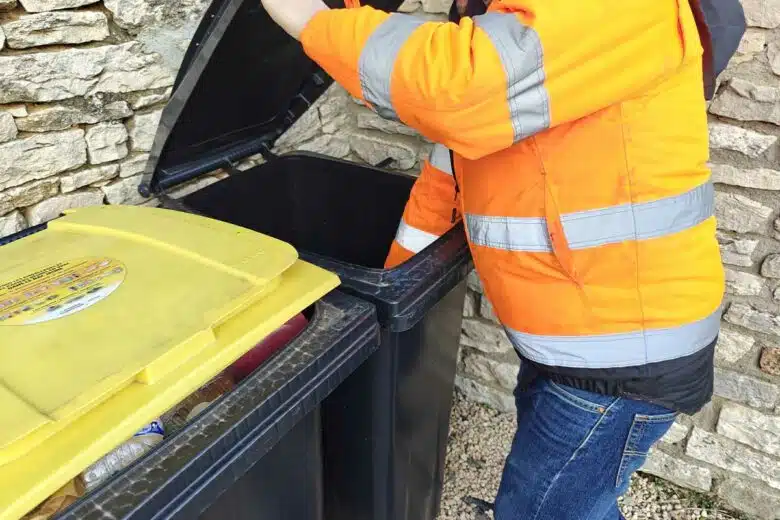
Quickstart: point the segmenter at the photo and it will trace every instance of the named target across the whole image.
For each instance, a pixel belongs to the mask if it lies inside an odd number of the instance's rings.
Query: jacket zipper
[[[454,193],[454,197],[455,205],[452,210],[451,223],[454,224],[457,222],[457,204],[460,192],[460,188],[455,170],[454,153],[451,149],[449,152],[451,167],[452,174],[454,181],[455,188]]]

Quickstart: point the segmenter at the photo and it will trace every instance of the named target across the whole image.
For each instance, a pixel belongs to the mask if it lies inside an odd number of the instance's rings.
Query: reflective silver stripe
[[[453,175],[449,149],[442,145],[436,144],[434,147],[429,159],[430,162],[433,167],[449,175]]]
[[[544,69],[542,44],[538,35],[534,29],[523,25],[515,14],[489,13],[474,18],[475,24],[486,32],[498,53],[506,75],[508,88],[507,96],[514,133],[514,143],[550,127],[550,100],[544,84],[546,78]]]
[[[678,327],[663,329],[654,329],[631,333],[581,336],[548,336],[523,333],[507,328],[509,339],[522,356],[538,363],[554,366],[578,368],[610,368],[634,366],[671,360],[694,354],[714,341],[719,332],[721,315],[719,308],[715,313],[699,321]]]
[[[679,232],[702,223],[714,214],[714,189],[712,183],[708,182],[682,194],[645,203],[625,204],[602,209],[563,214],[561,219],[568,244],[573,249],[582,249],[629,240],[646,240]],[[466,214],[465,220],[470,239],[474,244],[504,250],[534,252],[551,252],[552,248],[544,218],[500,217]]]
[[[418,253],[430,245],[440,237],[423,231],[408,225],[403,219],[398,228],[396,236],[396,241],[407,250],[414,253]]]
[[[544,218],[516,217],[499,217],[476,215],[468,213],[464,216],[470,242],[475,245],[511,251],[536,252],[552,252],[552,247]]]
[[[364,99],[373,106],[377,113],[385,119],[398,120],[398,117],[392,105],[391,94],[391,79],[394,66],[400,50],[411,34],[426,21],[407,15],[393,13],[369,36],[359,59],[358,70]]]

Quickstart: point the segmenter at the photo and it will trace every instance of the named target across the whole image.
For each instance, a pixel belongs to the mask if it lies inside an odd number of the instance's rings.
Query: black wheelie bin
[[[322,418],[325,465],[325,508],[327,520],[432,520],[438,514],[454,384],[466,278],[472,263],[462,227],[457,227],[403,265],[387,270],[382,268],[414,180],[411,176],[309,154],[273,155],[274,142],[329,86],[331,81],[302,51],[301,46],[273,24],[257,0],[215,0],[190,46],[173,97],[164,111],[142,193],[161,196],[179,210],[192,211],[276,237],[295,246],[304,259],[340,275],[341,290],[375,304],[381,328],[381,348],[323,402]],[[174,202],[165,198],[168,190],[218,168],[232,172],[227,178]],[[243,172],[234,166],[248,156],[263,153],[266,162]],[[376,7],[394,10],[400,2],[387,2]]]
[[[211,519],[322,520],[324,511],[321,403],[379,347],[379,327],[372,304],[337,291],[338,277],[299,259],[295,249],[279,240],[212,219],[163,209],[125,206],[98,206],[74,211],[47,224],[0,241],[0,420],[4,426],[0,444],[0,519],[15,520],[34,508],[33,516],[71,520],[124,519]],[[74,490],[88,467],[154,420],[164,438],[141,458],[88,490],[67,493],[76,502],[62,511],[61,486]],[[294,315],[300,324],[287,344],[278,343],[261,352],[260,365],[242,365],[242,376],[236,380],[229,373],[236,360],[268,344],[255,346]],[[184,422],[174,429],[167,413],[189,399],[215,377],[227,380],[221,389],[187,410]]]

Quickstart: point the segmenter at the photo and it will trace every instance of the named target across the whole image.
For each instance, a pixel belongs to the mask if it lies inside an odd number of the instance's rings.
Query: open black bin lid
[[[140,190],[145,195],[161,192],[171,187],[220,168],[229,168],[238,160],[270,149],[274,141],[299,118],[325,90],[332,81],[303,51],[302,46],[274,23],[262,7],[260,0],[213,0],[191,42],[178,75],[171,99],[163,112],[147,168],[147,173]],[[371,0],[362,2],[384,10],[396,10],[401,0]],[[325,0],[330,7],[343,7],[343,0]]]

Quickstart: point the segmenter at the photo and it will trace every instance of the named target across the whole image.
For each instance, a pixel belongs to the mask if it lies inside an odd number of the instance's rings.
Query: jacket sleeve
[[[322,11],[313,17],[300,36],[306,53],[351,93],[367,103],[383,117],[400,120],[467,159],[474,159],[503,149],[548,128],[580,118],[635,95],[675,72],[686,58],[701,59],[701,45],[687,0],[493,0],[488,13],[472,18],[463,18],[459,24],[429,21],[398,13],[390,14],[368,7]]]
[[[423,163],[421,173],[413,186],[400,223],[385,264],[385,268],[391,268],[401,264],[427,247],[453,227],[460,219],[456,189],[449,156],[449,150],[440,145],[436,145],[429,159]]]

